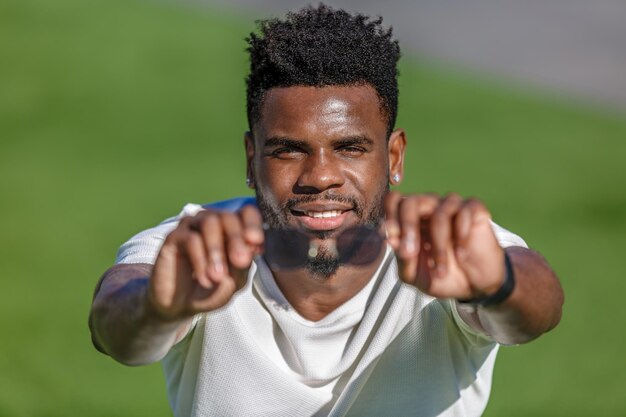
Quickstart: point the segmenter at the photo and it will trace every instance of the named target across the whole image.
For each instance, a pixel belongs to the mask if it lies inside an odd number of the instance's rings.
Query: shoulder
[[[212,203],[204,204],[200,207],[204,209],[214,209],[228,211],[236,211],[247,205],[256,205],[256,197],[238,197],[236,198],[230,199]]]
[[[145,230],[133,236],[120,247],[117,254],[115,263],[142,263],[153,264],[164,241],[168,234],[172,232],[178,224],[181,218],[188,216],[192,216],[205,209],[210,209],[228,211],[236,211],[247,205],[256,205],[256,199],[253,197],[239,197],[231,199],[200,205],[191,203],[185,205],[178,215],[168,218],[156,226]]]

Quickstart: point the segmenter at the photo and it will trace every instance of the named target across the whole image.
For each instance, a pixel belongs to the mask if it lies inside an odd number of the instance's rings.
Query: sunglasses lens
[[[277,270],[284,269],[292,269],[300,267],[306,264],[309,245],[309,240],[304,234],[291,230],[279,230],[271,229],[266,231],[265,238],[264,256],[270,267]]]
[[[345,264],[360,265],[366,265],[374,261],[380,253],[384,241],[379,232],[375,228],[364,226],[360,226],[348,229],[341,234],[337,239],[337,249],[340,255],[340,262]]]

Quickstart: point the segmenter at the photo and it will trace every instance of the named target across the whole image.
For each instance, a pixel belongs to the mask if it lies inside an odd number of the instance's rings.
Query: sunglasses
[[[302,268],[319,254],[319,244],[304,233],[296,229],[270,229],[265,226],[265,233],[264,256],[269,266],[275,270],[285,270]],[[328,249],[332,257],[337,259],[340,264],[362,266],[367,265],[376,260],[384,245],[385,239],[376,228],[369,226],[356,226],[347,229],[339,234],[335,239],[329,239]]]

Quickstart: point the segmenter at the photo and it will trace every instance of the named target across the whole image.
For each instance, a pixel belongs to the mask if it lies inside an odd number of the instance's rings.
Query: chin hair
[[[333,258],[321,258],[317,257],[308,261],[305,267],[308,272],[316,278],[327,279],[334,275],[338,269],[340,265],[339,259]]]
[[[316,278],[323,279],[328,279],[336,273],[341,264],[338,258],[330,254],[325,250],[321,250],[315,258],[308,259],[304,268]]]

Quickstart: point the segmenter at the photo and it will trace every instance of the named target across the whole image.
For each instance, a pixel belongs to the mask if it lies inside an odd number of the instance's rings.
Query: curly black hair
[[[383,113],[386,118],[389,134],[393,130],[397,114],[398,93],[397,78],[398,74],[397,65],[400,55],[398,41],[392,38],[392,28],[382,28],[382,18],[372,19],[366,15],[350,13],[321,4],[316,7],[311,6],[287,14],[285,20],[273,19],[257,21],[258,33],[252,32],[246,40],[250,46],[246,49],[250,55],[250,73],[247,79],[247,113],[250,130],[260,118],[261,108],[266,91],[274,87],[348,85],[370,85],[377,91]]]

